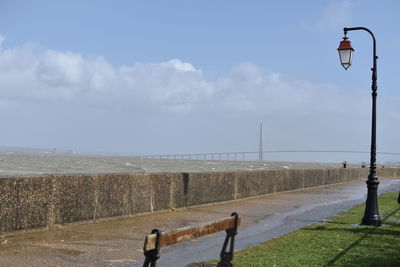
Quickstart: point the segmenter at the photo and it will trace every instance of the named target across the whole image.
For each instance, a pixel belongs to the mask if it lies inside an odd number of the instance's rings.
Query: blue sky
[[[397,1],[366,1],[354,0],[320,1],[16,1],[0,1],[0,98],[0,117],[4,129],[0,134],[0,146],[17,146],[73,148],[82,151],[101,151],[133,153],[173,153],[257,150],[257,131],[259,122],[264,121],[265,149],[310,149],[369,150],[370,126],[370,70],[372,58],[372,40],[366,32],[350,32],[349,36],[356,51],[352,67],[345,72],[340,65],[336,49],[343,35],[342,26],[362,26],[370,28],[376,34],[378,49],[379,121],[378,150],[400,151],[398,139],[400,113],[399,108],[400,95],[397,84],[397,65],[400,60],[400,35],[398,13],[400,5]]]

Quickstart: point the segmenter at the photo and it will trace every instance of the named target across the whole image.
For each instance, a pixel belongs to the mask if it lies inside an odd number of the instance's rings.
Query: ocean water
[[[82,155],[37,154],[0,154],[0,176],[3,177],[19,175],[28,176],[46,174],[54,174],[65,173],[69,174],[76,173],[143,173],[166,172],[217,172],[228,171],[251,170],[268,170],[291,169],[341,168],[343,166],[339,163],[317,163],[270,161],[233,161],[174,159],[149,159],[129,157],[96,156]]]

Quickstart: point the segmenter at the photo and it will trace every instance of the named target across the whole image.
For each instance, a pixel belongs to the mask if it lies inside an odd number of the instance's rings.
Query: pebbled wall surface
[[[345,169],[278,170],[204,173],[165,173],[143,174],[87,174],[49,175],[34,177],[9,177],[0,179],[0,233],[45,227],[53,225],[118,216],[126,216],[146,212],[233,200],[266,194],[291,190],[296,190],[356,180],[366,180],[369,172],[368,168],[349,168]],[[379,168],[378,172],[379,178],[391,178],[400,177],[400,168]]]

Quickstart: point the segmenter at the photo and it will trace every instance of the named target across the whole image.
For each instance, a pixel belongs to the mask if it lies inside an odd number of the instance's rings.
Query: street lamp
[[[340,60],[342,65],[345,69],[346,71],[351,65],[352,59],[352,55],[354,50],[351,46],[351,42],[349,40],[348,42],[348,37],[346,35],[347,34],[346,32],[344,37],[343,36],[343,41],[341,41],[338,49]]]
[[[338,50],[342,66],[346,69],[351,66],[352,56],[354,50],[351,46],[351,42],[347,38],[347,31],[363,30],[368,32],[372,36],[373,42],[373,68],[371,68],[372,74],[372,124],[371,141],[370,164],[370,171],[367,182],[368,193],[367,194],[366,206],[362,223],[364,225],[368,225],[381,226],[381,218],[379,214],[378,207],[377,193],[379,182],[376,170],[376,109],[377,87],[377,61],[378,57],[376,55],[376,41],[372,32],[368,29],[364,27],[353,27],[351,28],[343,28],[344,34],[343,40],[340,43]]]

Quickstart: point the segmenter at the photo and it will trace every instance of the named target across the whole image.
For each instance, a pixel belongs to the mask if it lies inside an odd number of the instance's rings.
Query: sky
[[[349,32],[348,36],[355,50],[352,66],[346,72],[340,65],[337,48],[343,36],[343,27],[363,26],[372,30],[377,38],[378,72],[378,151],[400,152],[400,92],[397,84],[400,38],[399,1],[382,0],[378,2],[370,0],[268,1],[176,1],[60,1],[0,0],[0,146],[71,149],[81,152],[92,152],[136,155],[151,154],[257,151],[259,142],[259,123],[263,122],[263,142],[265,150],[356,150],[369,151],[371,126],[371,94],[372,40],[368,33],[363,31]],[[314,155],[303,154],[299,160],[316,160]],[[322,161],[340,160],[335,156],[323,155]],[[400,161],[399,155],[384,159]],[[352,155],[338,155],[352,159]],[[279,159],[272,155],[268,159]]]

